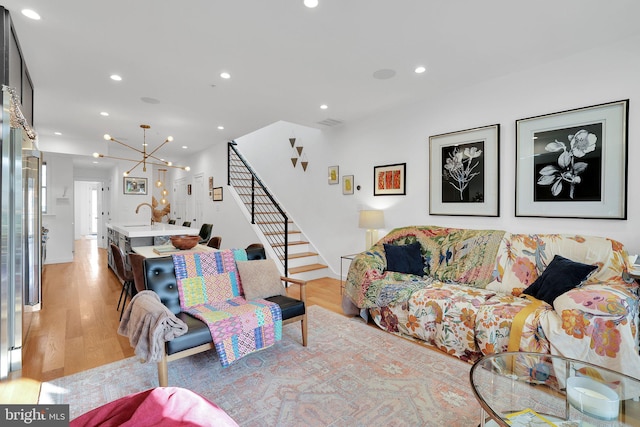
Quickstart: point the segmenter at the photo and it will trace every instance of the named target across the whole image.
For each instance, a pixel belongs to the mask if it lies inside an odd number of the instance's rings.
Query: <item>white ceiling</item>
[[[132,145],[142,146],[142,123],[152,125],[146,139],[153,149],[171,134],[175,139],[158,153],[169,159],[200,151],[210,145],[235,139],[279,120],[325,129],[322,120],[331,119],[346,123],[439,93],[504,75],[639,34],[640,1],[634,0],[483,0],[322,0],[316,9],[307,9],[301,0],[185,0],[180,2],[163,0],[0,0],[10,11],[35,88],[35,124],[41,150],[86,155],[97,151],[114,155],[125,154],[101,138],[105,132]],[[26,7],[36,10],[43,18],[39,21],[28,20],[19,11]],[[388,79],[374,79],[375,71],[395,70],[395,76]],[[418,64],[428,68],[421,76],[412,72]],[[115,83],[108,76],[119,73],[124,80]],[[220,72],[229,71],[232,79],[222,80]],[[141,101],[146,97],[160,101],[154,104]],[[577,72],[590,64],[575,64]],[[110,117],[101,117],[100,111],[109,111]]]

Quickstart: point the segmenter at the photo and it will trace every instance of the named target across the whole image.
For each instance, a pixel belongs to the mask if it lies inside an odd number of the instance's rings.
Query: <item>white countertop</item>
[[[153,251],[154,248],[173,248],[173,245],[162,245],[158,246],[146,246],[132,247],[132,251],[139,254],[144,256],[146,258],[153,258],[158,257],[171,256],[172,253],[159,254]],[[219,250],[207,246],[207,245],[198,244],[193,248],[189,250],[184,250],[180,251],[174,248],[176,254],[185,253],[208,252],[215,252]]]
[[[148,237],[178,235],[198,235],[200,230],[199,228],[184,227],[179,225],[172,225],[164,223],[157,223],[153,225],[146,225],[139,222],[129,224],[111,223],[107,224],[107,228],[110,228],[127,237]]]

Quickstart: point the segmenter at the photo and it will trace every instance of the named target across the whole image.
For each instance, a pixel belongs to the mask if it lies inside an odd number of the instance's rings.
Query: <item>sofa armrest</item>
[[[553,305],[556,311],[561,314],[563,310],[578,310],[582,312],[598,316],[617,317],[635,315],[639,304],[638,297],[633,288],[619,284],[600,283],[574,288],[556,298]]]
[[[377,280],[383,277],[386,267],[386,258],[383,250],[376,250],[376,245],[368,251],[358,254],[352,261],[348,272],[344,291],[346,296],[359,308],[363,308],[366,293],[373,280]]]
[[[300,293],[300,300],[304,302],[306,306],[306,289],[307,281],[302,280],[288,277],[284,276],[281,276],[280,279],[285,282],[299,285],[300,289],[299,291]]]

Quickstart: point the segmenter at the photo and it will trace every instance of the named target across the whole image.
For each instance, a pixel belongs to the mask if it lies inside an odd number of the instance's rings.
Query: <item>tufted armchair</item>
[[[214,347],[210,331],[205,323],[188,314],[181,311],[179,296],[173,261],[171,257],[162,257],[158,258],[146,258],[144,264],[146,289],[154,291],[159,295],[161,302],[179,318],[187,324],[188,330],[186,334],[175,338],[165,343],[165,353],[162,359],[158,364],[158,375],[159,385],[163,387],[168,386],[168,362],[215,348]],[[282,313],[282,325],[286,324],[301,321],[302,345],[307,346],[307,319],[305,301],[306,297],[305,292],[306,281],[281,276],[282,281],[300,285],[300,300],[286,296],[278,295],[266,299],[279,305]]]

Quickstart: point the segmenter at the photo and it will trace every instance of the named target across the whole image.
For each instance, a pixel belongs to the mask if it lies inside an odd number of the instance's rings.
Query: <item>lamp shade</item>
[[[359,217],[359,228],[368,229],[377,229],[384,228],[384,211],[380,210],[361,210]]]

